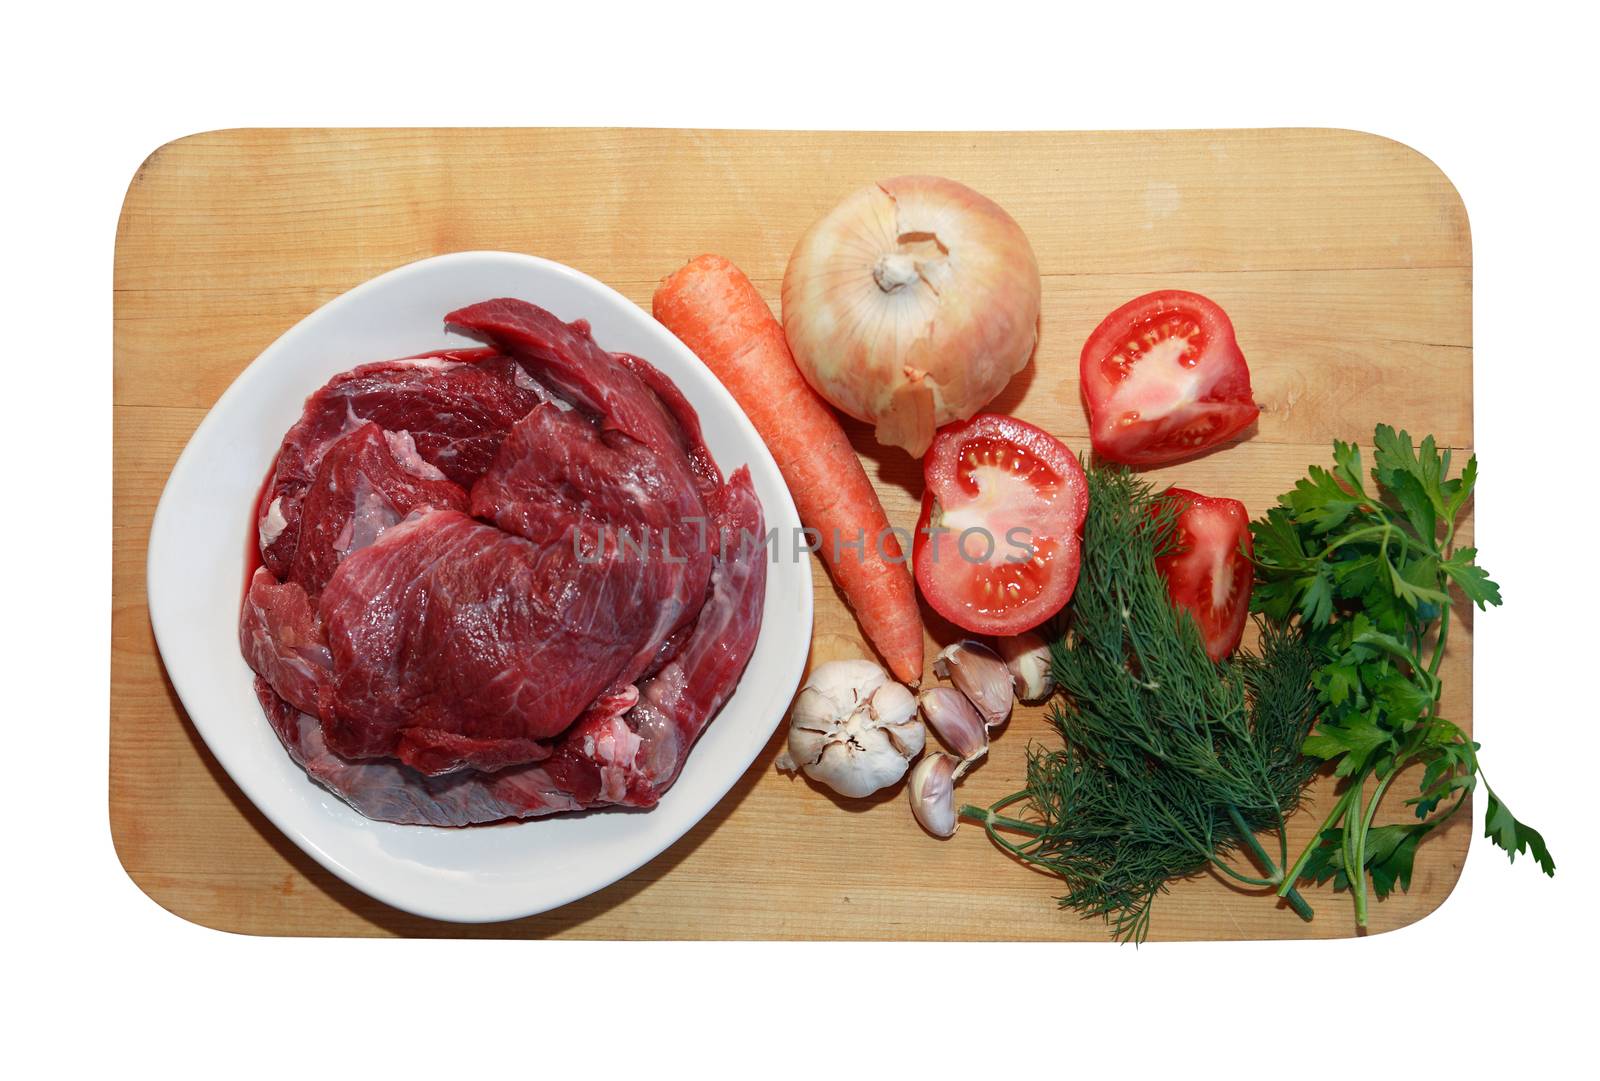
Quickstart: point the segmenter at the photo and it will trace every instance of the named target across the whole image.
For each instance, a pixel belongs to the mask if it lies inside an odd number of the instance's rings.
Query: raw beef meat
[[[733,690],[759,632],[765,573],[761,536],[761,510],[744,469],[726,483],[705,448],[694,411],[669,379],[641,359],[600,350],[581,321],[570,325],[522,301],[496,299],[446,317],[494,346],[365,365],[336,377],[309,398],[302,417],[286,436],[257,511],[261,556],[241,612],[240,641],[269,720],[288,751],[312,776],[368,816],[394,822],[462,825],[611,804],[648,807],[672,783],[698,734]]]
[[[717,498],[719,505],[713,519],[713,532],[729,555],[715,566],[710,594],[681,650],[657,674],[640,684],[637,704],[622,714],[588,715],[568,733],[553,757],[544,764],[546,772],[586,804],[600,802],[650,807],[675,779],[700,731],[731,694],[752,652],[759,627],[765,584],[765,550],[759,541],[764,521],[746,469],[738,470]]]
[[[490,348],[446,351],[413,358],[365,364],[335,377],[308,399],[300,420],[286,433],[257,516],[263,564],[279,578],[288,578],[295,559],[301,526],[300,506],[326,452],[369,420],[386,432],[407,434],[418,456],[462,489],[469,489],[488,467],[507,429],[546,395],[520,364]]]
[[[535,767],[525,766],[490,775],[468,769],[437,777],[426,776],[392,759],[349,760],[328,749],[318,716],[298,710],[283,699],[266,679],[256,676],[255,688],[269,722],[290,755],[312,778],[366,816],[375,820],[411,825],[464,826],[580,809],[584,806]]]
[[[755,645],[765,589],[765,549],[741,540],[762,533],[762,515],[743,468],[729,480],[724,511],[718,515],[729,556],[713,570],[711,593],[677,657],[632,695],[632,708],[595,711],[562,737],[553,756],[545,761],[492,772],[462,770],[440,776],[429,776],[391,759],[352,760],[329,749],[319,717],[291,705],[261,676],[254,684],[269,720],[288,752],[311,776],[369,818],[405,824],[464,826],[517,818],[528,818],[610,804],[637,807],[653,806],[679,774],[698,736],[732,693]]]
[[[409,432],[388,432],[368,420],[334,443],[321,458],[313,480],[301,499],[301,526],[288,578],[313,594],[322,591],[341,559],[373,543],[379,535],[415,509],[434,507],[465,510],[468,494],[420,456]]]
[[[571,649],[591,640],[595,648],[611,653],[619,645],[632,651],[612,672],[616,683],[628,684],[639,678],[671,635],[689,622],[703,599],[710,572],[706,506],[690,472],[662,470],[656,454],[627,438],[602,438],[588,419],[547,404],[536,407],[513,427],[493,465],[472,491],[472,513],[536,544],[556,564],[547,571],[559,582],[581,580],[592,584],[566,600],[579,608],[560,617]]]
[[[566,537],[540,545],[454,511],[433,510],[415,515],[348,559],[319,602],[336,673],[331,708],[325,712],[328,742],[349,758],[391,754],[424,772],[441,773],[466,765],[489,770],[545,757],[541,742],[559,734],[601,693],[631,683],[660,646],[658,610],[679,610],[683,603],[645,588],[656,558],[580,563]]]
[[[251,668],[270,682],[282,696],[299,709],[318,713],[321,699],[332,673],[332,662],[320,616],[300,584],[278,581],[264,567],[256,569],[247,589],[241,615],[240,631],[241,649]]]
[[[657,454],[665,467],[689,467],[684,455],[689,437],[668,408],[627,363],[596,345],[585,322],[564,323],[550,312],[519,300],[497,299],[462,308],[446,316],[446,323],[490,340],[498,347],[511,354],[563,400],[599,420],[602,431],[623,433]]]

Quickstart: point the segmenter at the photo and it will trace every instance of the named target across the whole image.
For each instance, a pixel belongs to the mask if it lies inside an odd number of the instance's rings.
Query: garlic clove
[[[999,653],[1004,660],[1012,677],[1017,698],[1025,702],[1037,702],[1049,697],[1055,686],[1049,646],[1041,636],[1030,631],[1017,635],[999,639],[996,644]]]
[[[924,751],[926,737],[924,725],[917,715],[917,700],[907,687],[889,679],[885,672],[883,682],[875,688],[867,706],[870,723],[882,732],[903,758],[909,761]]]
[[[956,642],[942,650],[934,660],[933,669],[936,676],[949,679],[972,703],[988,727],[999,727],[1008,719],[1013,705],[1013,682],[1006,665],[994,650],[980,642],[968,639]]]
[[[958,824],[954,801],[954,780],[958,762],[954,756],[940,752],[933,752],[923,756],[912,770],[907,787],[913,813],[916,819],[929,833],[942,838],[952,836]]]
[[[985,724],[969,700],[958,690],[943,685],[924,689],[919,696],[919,702],[924,716],[942,741],[964,762],[980,757],[987,751],[989,741]]]
[[[817,667],[798,696],[791,714],[786,755],[779,755],[779,770],[798,770],[847,797],[860,798],[896,783],[906,774],[910,763],[925,747],[925,728],[917,713],[916,699],[906,687],[891,680],[881,666],[866,660],[832,661]]]

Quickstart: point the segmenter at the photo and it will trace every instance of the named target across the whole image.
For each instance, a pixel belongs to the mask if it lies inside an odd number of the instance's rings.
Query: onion
[[[1035,256],[1019,225],[995,203],[964,185],[939,177],[907,176],[881,182],[853,193],[809,229],[792,253],[782,285],[782,314],[787,340],[801,373],[820,394],[843,412],[876,425],[877,440],[921,457],[938,427],[976,414],[1028,361],[1037,339],[1041,285]]]

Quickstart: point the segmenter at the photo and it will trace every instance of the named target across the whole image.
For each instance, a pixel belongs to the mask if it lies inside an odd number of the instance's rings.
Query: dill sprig
[[[1125,470],[1095,467],[1088,471],[1089,499],[1080,577],[1065,630],[1052,644],[1053,673],[1062,692],[1050,715],[1064,742],[1060,749],[1029,747],[1026,786],[988,808],[963,807],[962,815],[982,822],[992,840],[1019,860],[1063,878],[1067,890],[1059,902],[1086,917],[1103,917],[1118,940],[1142,942],[1148,931],[1152,903],[1171,881],[1212,868],[1245,887],[1273,891],[1281,884],[1288,855],[1284,819],[1296,808],[1315,765],[1299,753],[1318,704],[1311,680],[1318,658],[1300,636],[1264,624],[1260,651],[1217,665],[1208,659],[1201,634],[1192,617],[1173,606],[1155,560],[1174,544],[1177,505]],[[1284,899],[1306,919],[1310,908],[1292,887]],[[1262,830],[1277,834],[1275,860],[1255,837]],[[1255,867],[1240,869],[1240,851],[1248,852]]]

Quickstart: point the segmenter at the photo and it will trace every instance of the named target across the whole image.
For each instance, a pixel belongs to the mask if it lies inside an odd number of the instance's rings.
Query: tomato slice
[[[1143,295],[1117,308],[1101,322],[1086,342],[1080,358],[1080,383],[1089,414],[1093,449],[1107,460],[1138,466],[1152,466],[1188,457],[1232,438],[1250,425],[1260,413],[1253,399],[1248,368],[1227,315],[1215,302],[1193,292],[1166,290]]]
[[[1073,593],[1079,573],[1081,531],[1087,509],[1087,484],[1078,458],[1061,442],[1035,426],[1009,416],[982,414],[940,430],[924,459],[925,488],[913,551],[914,575],[920,591],[932,608],[958,627],[980,634],[1009,635],[1033,628],[1063,608]]]
[[[1180,502],[1182,508],[1176,520],[1176,549],[1157,559],[1157,567],[1165,578],[1174,604],[1192,613],[1201,631],[1208,655],[1214,662],[1224,659],[1239,646],[1248,617],[1253,576],[1252,547],[1248,513],[1241,502],[1229,498],[1209,497],[1184,489],[1169,488],[1164,495]]]

